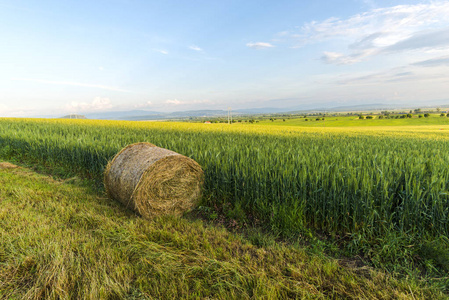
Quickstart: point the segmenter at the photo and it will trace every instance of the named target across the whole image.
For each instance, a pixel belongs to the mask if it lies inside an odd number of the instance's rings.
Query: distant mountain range
[[[260,108],[238,109],[232,111],[232,116],[267,114],[277,114],[281,113],[288,114],[294,114],[320,112],[354,112],[387,110],[402,109],[412,109],[412,107],[407,107],[395,104],[373,103],[369,104],[341,106],[341,104],[335,103],[325,103],[320,105],[313,104],[303,105],[296,107],[280,108],[270,107]],[[87,113],[83,116],[74,114],[63,117],[68,118],[76,116],[85,117],[89,119],[127,120],[178,120],[192,117],[197,118],[202,117],[206,118],[219,117],[224,117],[228,115],[228,110],[197,110],[170,112],[163,112],[144,110],[132,110],[128,111],[115,111],[91,113]]]
[[[154,111],[142,110],[132,110],[128,111],[116,111],[92,113],[85,114],[86,118],[93,119],[126,120],[153,120],[176,119],[183,119],[191,117],[214,117],[227,116],[228,112],[227,110],[200,110],[180,111],[167,113]],[[232,116],[241,115],[272,114],[279,113],[297,113],[317,111],[354,111],[386,109],[391,109],[392,105],[378,104],[366,104],[368,105],[344,106],[339,106],[331,108],[314,108],[304,107],[276,108],[272,107],[260,108],[240,109],[232,110]]]
[[[174,119],[179,119],[191,117],[214,117],[227,115],[227,111],[221,110],[203,110],[181,111],[169,113],[141,110],[133,110],[131,111],[117,111],[111,112],[91,113],[87,113],[86,117],[90,119],[99,119],[122,120],[151,120]]]

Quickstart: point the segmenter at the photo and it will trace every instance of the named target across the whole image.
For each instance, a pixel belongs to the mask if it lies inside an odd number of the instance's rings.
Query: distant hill
[[[221,110],[192,110],[188,111],[178,111],[170,113],[162,113],[152,114],[140,115],[136,115],[132,117],[128,117],[125,119],[132,120],[150,120],[173,119],[183,119],[191,117],[216,117],[223,116],[227,115],[227,111]]]
[[[265,114],[280,113],[285,112],[290,109],[286,108],[278,108],[270,107],[267,107],[263,108],[256,108],[242,109],[238,109],[232,112],[234,113],[235,112],[249,115],[256,114]]]
[[[282,108],[273,106],[269,107],[241,109],[232,109],[232,116],[271,114],[296,114],[322,112],[330,113],[333,112],[352,112],[373,111],[403,109],[413,109],[419,107],[427,107],[425,106],[411,106],[409,107],[397,104],[376,103],[362,104],[344,106],[337,102],[329,102],[325,103],[306,103],[301,105]],[[227,116],[228,110],[218,110],[195,110],[168,112],[162,112],[146,110],[112,111],[85,113],[85,115],[71,114],[62,118],[93,119],[122,120],[180,120],[190,118],[203,118],[223,117]],[[441,100],[440,102],[448,103],[449,100]],[[437,106],[428,106],[432,108]]]
[[[113,111],[105,112],[87,113],[86,116],[90,119],[99,119],[120,120],[129,120],[134,118],[137,116],[154,116],[164,114],[160,112],[159,112],[143,110],[133,110],[129,111]]]
[[[153,120],[182,119],[192,117],[213,117],[226,116],[228,112],[225,110],[201,110],[179,111],[169,113],[163,112],[150,111],[142,110],[133,110],[131,111],[114,111],[110,112],[90,113],[85,115],[90,119],[98,119],[121,120]],[[234,115],[243,114],[238,111],[233,111],[232,114]]]
[[[77,114],[69,114],[71,115],[66,115],[60,118],[67,119],[87,119],[86,116]]]

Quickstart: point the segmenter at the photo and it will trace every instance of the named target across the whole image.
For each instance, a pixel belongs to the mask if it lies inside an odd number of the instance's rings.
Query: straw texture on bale
[[[167,149],[161,148],[149,143],[136,143],[128,146],[119,152],[107,166],[104,175],[104,180],[106,191],[109,197],[119,201],[136,211],[144,217],[149,218],[159,215],[170,214],[179,215],[196,206],[201,196],[201,192],[204,179],[204,174],[199,164],[189,158]]]
[[[0,169],[11,169],[20,168],[16,165],[12,164],[8,162],[0,162]]]

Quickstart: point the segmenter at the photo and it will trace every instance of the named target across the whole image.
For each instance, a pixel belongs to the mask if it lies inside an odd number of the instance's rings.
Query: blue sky
[[[107,1],[0,1],[0,116],[26,116],[141,109],[159,111],[268,107],[336,106],[376,103],[398,104],[406,106],[449,103],[449,1],[379,1],[373,0],[317,1],[156,1],[111,0]]]

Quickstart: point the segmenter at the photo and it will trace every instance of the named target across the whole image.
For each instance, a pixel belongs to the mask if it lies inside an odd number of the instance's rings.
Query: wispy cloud
[[[416,62],[411,65],[417,66],[426,67],[448,66],[449,66],[449,56],[441,56],[443,57],[439,57],[427,60]]]
[[[281,36],[294,42],[294,47],[302,47],[308,44],[333,40],[333,44],[346,45],[348,53],[340,53],[328,48],[321,59],[327,63],[344,64],[360,62],[371,56],[382,54],[438,47],[449,47],[449,1],[433,1],[427,3],[412,5],[400,5],[392,7],[372,9],[366,12],[352,16],[346,19],[332,18],[319,22],[315,21],[307,23],[298,31],[286,33],[282,32]]]
[[[275,47],[275,46],[269,43],[263,42],[251,42],[246,44],[247,47],[255,49],[263,49]]]
[[[153,51],[166,55],[168,54],[168,51],[160,49],[153,49]]]
[[[47,84],[60,85],[74,86],[83,87],[95,88],[114,91],[125,92],[130,92],[126,90],[121,88],[102,85],[76,82],[68,81],[58,81],[46,80],[27,78],[13,78],[10,80],[19,81],[23,81],[30,82]]]
[[[447,82],[449,82],[449,76],[447,76],[449,69],[449,56],[436,59],[432,59],[388,69],[383,71],[367,73],[359,75],[355,75],[345,76],[335,81],[338,85],[368,85],[379,86],[386,83],[403,82],[408,84],[408,90],[418,90],[423,87],[422,83],[432,81],[435,83],[440,82],[445,82],[444,86],[444,90],[447,90]],[[428,67],[436,67],[434,68],[426,68]]]
[[[435,30],[431,30],[417,33],[408,38],[402,40],[396,43],[382,49],[382,52],[397,52],[407,50],[419,49],[426,48],[432,48],[445,47],[449,46],[449,27],[441,29]]]
[[[323,54],[321,58],[322,61],[329,64],[334,64],[341,65],[352,64],[358,62],[359,62],[365,57],[370,55],[374,52],[373,51],[367,50],[356,54],[348,55],[346,55],[341,53],[333,52],[323,52]]]
[[[199,52],[203,51],[203,49],[197,46],[193,45],[188,47],[190,48],[189,49],[196,51],[200,51]]]
[[[340,79],[337,82],[337,84],[342,85],[377,85],[381,83],[409,80],[416,77],[414,72],[410,71],[405,67],[401,67],[397,68],[393,68],[385,71],[372,73],[364,75],[352,76],[348,78]]]

